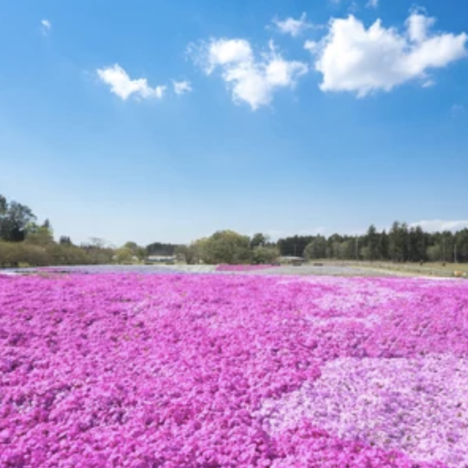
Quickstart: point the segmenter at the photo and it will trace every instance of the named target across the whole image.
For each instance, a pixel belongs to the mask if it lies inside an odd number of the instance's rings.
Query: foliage
[[[258,264],[270,264],[278,261],[279,254],[279,250],[275,247],[271,247],[259,246],[254,248],[252,252],[252,259],[253,263]]]
[[[326,258],[327,254],[327,241],[325,237],[321,236],[317,236],[308,244],[304,250],[304,254],[305,258],[309,260],[314,259],[322,259]]]
[[[249,263],[251,259],[250,241],[249,237],[241,235],[233,231],[227,230],[217,232],[202,242],[201,249],[201,257],[204,263],[209,264],[236,264]]]
[[[424,232],[421,227],[395,221],[389,231],[378,232],[375,226],[371,225],[365,234],[358,236],[342,235],[335,233],[327,238],[323,236],[293,236],[277,240],[276,244],[271,242],[268,236],[262,233],[257,233],[250,239],[246,236],[228,230],[217,232],[210,237],[197,240],[188,245],[181,245],[157,242],[150,244],[145,248],[130,240],[116,252],[101,238],[91,238],[90,242],[79,247],[73,245],[69,236],[61,236],[58,243],[55,242],[50,221],[46,219],[41,225],[36,222],[36,217],[30,208],[14,201],[9,201],[0,194],[0,242],[4,241],[0,253],[0,265],[4,266],[21,264],[42,265],[73,264],[98,264],[111,263],[114,255],[123,262],[130,261],[128,253],[142,261],[146,256],[155,255],[170,256],[177,255],[190,264],[204,263],[237,264],[274,262],[278,256],[301,256],[310,260],[321,259],[409,262],[461,262],[468,263],[468,228],[454,233],[449,231],[430,233]],[[5,242],[17,243],[17,246],[5,245]]]
[[[59,243],[61,245],[71,246],[74,244],[69,236],[60,236]]]
[[[269,241],[269,237],[261,233],[258,233],[254,235],[250,241],[250,245],[252,249],[254,249],[258,247],[265,247]]]
[[[130,241],[126,243],[125,243],[122,249],[118,249],[116,252],[117,257],[119,257],[119,250],[125,249],[131,253],[130,258],[128,258],[128,255],[123,253],[124,252],[120,252],[120,256],[121,255],[123,254],[126,258],[126,260],[121,260],[125,262],[131,261],[133,257],[136,257],[139,261],[143,261],[146,257],[146,250],[143,246],[139,246],[136,242]]]
[[[334,234],[326,239],[322,236],[297,236],[278,240],[278,245],[281,255],[288,256],[297,253],[309,259],[359,260],[374,261],[378,260],[398,262],[423,262],[427,261],[454,262],[468,262],[468,229],[464,229],[454,233],[448,231],[444,232],[426,233],[420,226],[410,227],[405,223],[395,222],[389,232],[384,231],[378,232],[375,226],[371,225],[365,234],[360,236],[354,236]],[[302,249],[305,241],[309,243]]]
[[[53,231],[49,221],[47,220],[40,226],[33,222],[29,223],[27,227],[27,233],[25,241],[26,243],[39,246],[45,246],[50,245],[54,243]]]
[[[174,251],[175,255],[185,260],[186,263],[190,265],[195,264],[199,264],[202,258],[202,250],[205,239],[201,239],[186,246],[184,245],[177,246]]]
[[[8,468],[68,467],[93,468],[129,467],[194,468],[272,467],[351,468],[460,468],[468,465],[468,444],[466,392],[468,377],[466,326],[468,283],[401,279],[287,278],[222,275],[48,275],[44,277],[0,277],[0,357],[1,433],[0,467]]]
[[[115,251],[115,255],[117,263],[124,263],[131,262],[133,257],[133,253],[131,249],[128,247],[123,247]]]
[[[15,201],[8,202],[4,196],[0,195],[0,240],[15,242],[23,241],[26,237],[28,232],[27,228],[36,218],[30,208]]]
[[[171,256],[175,255],[176,250],[179,246],[175,244],[157,242],[150,244],[146,247],[146,254],[149,256],[155,255],[156,256]]]
[[[309,245],[313,240],[315,236],[295,236],[282,239],[279,239],[277,244],[279,249],[282,256],[298,256],[302,257],[304,255],[304,251],[307,245]]]
[[[43,245],[27,242],[8,242],[0,241],[0,268],[9,267],[28,266],[32,267],[52,265],[73,265],[106,264],[111,263],[114,252],[112,249],[99,249],[95,247],[81,247],[54,243],[50,243]]]

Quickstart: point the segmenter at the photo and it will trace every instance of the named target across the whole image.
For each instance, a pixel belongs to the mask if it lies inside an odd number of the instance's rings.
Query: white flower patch
[[[371,314],[366,317],[346,317],[342,316],[325,318],[321,317],[313,316],[307,316],[305,320],[312,322],[314,326],[325,326],[331,323],[339,324],[352,323],[361,323],[367,327],[372,327],[377,324],[381,323],[382,319],[379,315],[375,314]]]
[[[415,460],[424,461],[441,461],[453,468],[468,467],[468,359],[454,356],[433,354],[423,358],[407,359],[371,359],[341,358],[329,363],[322,368],[322,376],[313,384],[305,384],[301,389],[286,395],[279,400],[266,400],[257,415],[263,419],[266,430],[274,435],[296,426],[304,419],[309,419],[317,426],[345,440],[359,439],[384,449],[396,449],[404,452]]]
[[[364,308],[368,309],[380,307],[394,300],[399,299],[412,298],[414,294],[406,292],[397,292],[387,287],[376,285],[371,289],[366,284],[366,288],[359,284],[354,285],[347,283],[344,289],[335,291],[333,293],[325,294],[314,301],[315,304],[322,309],[329,310],[335,310],[344,312]]]

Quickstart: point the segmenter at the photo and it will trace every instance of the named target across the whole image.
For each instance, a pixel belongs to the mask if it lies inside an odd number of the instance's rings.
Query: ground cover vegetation
[[[40,276],[0,276],[0,466],[11,468],[127,467],[132,468],[228,467],[317,468],[460,468],[468,465],[468,404],[465,396],[468,383],[468,282],[454,280],[261,277],[246,275],[60,275],[52,273]]]

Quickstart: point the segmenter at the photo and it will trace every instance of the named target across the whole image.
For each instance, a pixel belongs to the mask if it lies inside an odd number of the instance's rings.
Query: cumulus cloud
[[[208,75],[219,69],[222,78],[231,92],[234,102],[238,103],[245,102],[254,110],[269,104],[273,97],[274,92],[281,88],[293,88],[299,77],[308,71],[308,66],[304,63],[296,61],[289,61],[283,58],[270,41],[268,52],[262,54],[260,60],[255,57],[250,43],[243,39],[215,39],[200,49],[195,60],[202,64],[205,71]]]
[[[209,73],[218,66],[249,62],[253,60],[253,54],[250,43],[243,39],[233,39],[229,40],[223,39],[212,40],[208,49],[208,53]]]
[[[430,232],[438,232],[449,231],[454,232],[468,228],[468,220],[423,220],[410,225],[411,227],[415,227],[420,226],[424,230]]]
[[[277,28],[279,32],[285,34],[289,34],[293,37],[297,37],[306,30],[313,26],[309,23],[308,24],[306,17],[306,13],[303,13],[299,19],[289,18],[282,20],[274,19],[273,22]]]
[[[42,19],[44,20],[41,20],[41,30],[42,34],[46,36],[50,31],[52,27],[52,25],[50,21],[46,19]]]
[[[413,12],[406,22],[406,30],[402,33],[393,28],[385,28],[379,19],[367,29],[362,22],[352,15],[345,19],[334,19],[330,21],[328,34],[321,40],[319,51],[312,49],[316,56],[315,68],[324,76],[320,86],[323,91],[341,91],[356,92],[360,98],[378,90],[389,91],[395,87],[411,80],[419,79],[422,85],[432,84],[429,74],[429,70],[445,67],[451,63],[466,56],[468,36],[464,33],[457,35],[449,33],[434,33],[430,30],[436,21],[419,12]]]
[[[429,30],[433,27],[435,23],[435,19],[427,16],[423,14],[415,13],[408,18],[406,23],[408,31],[408,35],[411,41],[415,43],[422,43],[427,39]]]
[[[188,81],[183,81],[177,82],[179,81],[173,81],[173,86],[174,92],[178,95],[182,95],[188,93],[192,91],[192,87],[190,82]]]
[[[97,70],[97,74],[101,81],[110,86],[111,92],[115,94],[123,100],[126,100],[133,95],[138,98],[145,99],[149,99],[153,98],[160,99],[163,97],[166,87],[164,86],[159,86],[152,88],[148,85],[147,80],[143,78],[132,80],[124,69],[117,64],[113,66]]]

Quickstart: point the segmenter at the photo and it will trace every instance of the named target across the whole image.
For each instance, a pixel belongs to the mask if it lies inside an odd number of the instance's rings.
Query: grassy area
[[[421,265],[418,263],[410,263],[374,262],[369,262],[365,261],[359,262],[354,261],[350,262],[324,261],[321,263],[345,266],[350,266],[375,269],[385,271],[390,271],[411,276],[425,276],[448,277],[455,277],[455,272],[459,272],[466,277],[468,277],[468,264],[452,263],[425,263]]]

